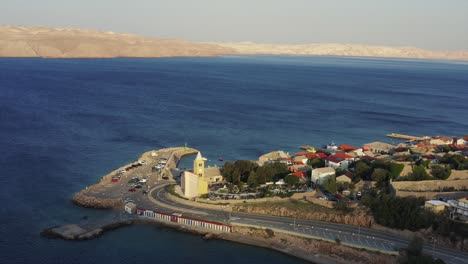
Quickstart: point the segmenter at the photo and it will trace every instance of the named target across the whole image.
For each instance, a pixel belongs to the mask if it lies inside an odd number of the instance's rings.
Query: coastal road
[[[398,249],[407,247],[409,240],[406,238],[382,231],[360,227],[329,222],[297,219],[285,217],[235,212],[230,212],[229,208],[221,210],[209,209],[191,206],[184,204],[178,203],[167,198],[165,188],[168,184],[162,184],[152,189],[149,195],[158,202],[156,209],[154,203],[148,200],[147,206],[156,210],[171,213],[178,212],[190,217],[228,223],[236,223],[248,225],[260,226],[266,228],[271,228],[308,235],[320,238],[334,241],[338,239],[343,243],[347,243],[368,248],[389,251],[393,251]],[[424,245],[424,252],[437,258],[441,258],[447,263],[467,263],[468,254],[459,251],[444,247],[431,245]]]

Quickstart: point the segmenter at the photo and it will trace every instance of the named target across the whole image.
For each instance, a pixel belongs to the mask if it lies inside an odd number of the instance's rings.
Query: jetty
[[[421,137],[408,135],[395,133],[389,133],[391,134],[387,134],[386,136],[391,138],[395,138],[407,140],[425,140],[431,138],[427,136]]]
[[[118,219],[114,219],[110,220],[108,219],[100,221],[98,224],[90,225],[68,224],[56,226],[50,228],[44,229],[41,233],[42,236],[49,238],[58,238],[68,240],[89,240],[98,237],[107,231],[130,225],[134,223],[134,216],[130,215],[123,215]]]

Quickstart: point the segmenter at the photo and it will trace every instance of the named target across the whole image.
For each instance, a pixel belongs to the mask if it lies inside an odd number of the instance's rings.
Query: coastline
[[[155,220],[140,216],[135,218],[104,224],[102,226],[92,230],[86,230],[82,234],[74,235],[67,232],[57,232],[63,227],[67,228],[74,225],[55,226],[50,228],[45,229],[41,232],[41,236],[51,239],[63,239],[71,241],[75,241],[88,240],[100,237],[109,231],[131,225],[140,224],[148,224],[155,225],[159,227],[170,228],[180,232],[189,233],[202,236],[206,240],[221,240],[264,248],[272,250],[314,263],[320,264],[343,263],[374,263],[378,262],[382,264],[395,263],[397,253],[389,254],[348,247],[339,243],[297,236],[276,230],[266,229],[258,227],[234,225],[232,233],[219,232],[191,226],[179,225],[175,223]]]

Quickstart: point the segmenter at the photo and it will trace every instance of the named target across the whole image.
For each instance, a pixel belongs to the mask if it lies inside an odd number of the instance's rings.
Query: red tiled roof
[[[339,157],[333,156],[329,156],[331,157],[328,157],[325,159],[331,162],[338,163],[344,160],[344,159]]]
[[[451,142],[452,140],[453,139],[441,136],[438,136],[434,137],[434,139],[438,139],[446,142]]]
[[[304,171],[297,171],[293,173],[294,176],[299,177],[301,178],[306,177],[306,172]]]
[[[435,159],[435,156],[431,154],[427,154],[427,155],[422,156],[427,159]]]
[[[303,165],[305,164],[301,161],[296,161],[295,164],[299,165]]]
[[[344,151],[352,151],[357,149],[359,148],[350,145],[342,144],[341,144],[338,149]]]
[[[321,158],[323,159],[327,157],[329,157],[324,153],[322,152],[319,152],[315,154],[317,155]]]
[[[347,171],[346,170],[345,175],[352,180],[354,177],[354,176],[351,172]]]
[[[308,159],[312,159],[319,158],[321,157],[317,154],[314,154],[310,153],[306,155],[305,155]]]
[[[337,152],[339,153],[335,153],[333,156],[344,159],[352,159],[353,157],[341,152]]]
[[[399,146],[401,147],[397,147],[395,150],[395,152],[403,152],[409,150],[407,148],[403,147]]]

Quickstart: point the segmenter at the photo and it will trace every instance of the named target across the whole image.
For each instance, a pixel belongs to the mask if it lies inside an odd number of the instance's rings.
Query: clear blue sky
[[[17,25],[42,25],[56,27],[73,27],[133,33],[153,37],[178,38],[196,41],[250,41],[262,43],[287,43],[291,44],[310,43],[346,43],[399,46],[413,46],[432,49],[468,49],[468,0],[314,0],[133,0],[0,0],[0,24]]]

